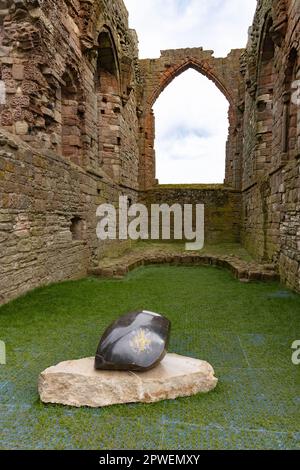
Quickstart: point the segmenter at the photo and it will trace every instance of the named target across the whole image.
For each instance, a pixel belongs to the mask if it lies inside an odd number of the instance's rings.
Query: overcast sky
[[[194,70],[188,70],[173,81],[160,96],[154,106],[156,121],[156,138],[155,142],[157,169],[157,177],[161,183],[223,183],[225,172],[225,146],[228,130],[228,102],[214,84]],[[248,29],[252,22],[257,0],[124,0],[129,12],[130,27],[136,29],[139,37],[140,58],[154,58],[160,56],[160,50],[191,47],[200,47],[215,51],[215,57],[225,57],[231,49],[245,47],[248,35]]]

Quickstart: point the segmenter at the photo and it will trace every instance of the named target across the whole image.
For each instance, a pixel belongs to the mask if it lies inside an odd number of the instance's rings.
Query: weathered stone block
[[[28,123],[25,121],[17,121],[15,124],[16,134],[19,135],[24,135],[28,133]]]
[[[83,406],[100,407],[116,404],[140,402],[150,403],[168,399],[172,399],[194,395],[198,393],[206,393],[212,391],[216,386],[218,382],[214,375],[214,371],[211,365],[204,361],[181,356],[174,354],[168,354],[162,362],[156,368],[146,372],[139,373],[108,371],[95,371],[94,366],[94,358],[88,358],[75,361],[67,361],[50,368],[41,373],[38,387],[41,400],[45,403],[54,403],[79,407]]]

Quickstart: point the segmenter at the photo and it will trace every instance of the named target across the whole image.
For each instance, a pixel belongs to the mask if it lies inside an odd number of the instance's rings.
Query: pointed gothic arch
[[[216,86],[226,98],[231,106],[233,103],[233,98],[230,93],[226,86],[219,77],[216,76],[212,68],[208,62],[203,62],[191,57],[185,59],[182,63],[176,64],[167,69],[166,72],[162,76],[159,84],[148,99],[148,105],[152,108],[155,102],[159,96],[172,81],[179,76],[189,69],[193,69],[203,75],[214,83]]]
[[[239,146],[240,142],[240,129],[238,125],[238,107],[241,89],[238,87],[241,79],[239,72],[241,50],[232,51],[227,58],[213,58],[213,51],[205,51],[201,48],[195,49],[162,51],[160,59],[149,59],[140,61],[144,82],[144,112],[140,120],[141,139],[140,184],[141,188],[146,189],[156,184],[155,153],[154,149],[155,129],[155,120],[153,110],[153,106],[158,97],[173,80],[190,68],[198,72],[213,82],[229,102],[229,134],[226,149],[226,183],[236,188],[240,187],[241,179],[241,166]],[[236,69],[232,68],[235,62]]]
[[[110,76],[112,81],[115,82],[111,85],[115,88],[114,92],[120,93],[119,85],[120,77],[120,68],[119,64],[117,51],[114,38],[110,29],[107,25],[104,25],[101,30],[98,37],[97,46],[97,67],[96,74],[101,86],[101,81],[104,77],[101,77],[101,71]]]

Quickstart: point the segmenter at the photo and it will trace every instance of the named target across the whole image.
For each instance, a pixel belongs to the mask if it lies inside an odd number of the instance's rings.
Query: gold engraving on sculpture
[[[151,334],[143,329],[139,329],[130,342],[130,345],[135,351],[140,352],[144,352],[150,349],[151,341]]]

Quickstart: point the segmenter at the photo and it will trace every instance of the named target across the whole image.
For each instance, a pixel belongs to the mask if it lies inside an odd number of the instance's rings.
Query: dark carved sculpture
[[[167,351],[171,325],[168,319],[158,314],[146,311],[142,311],[135,313],[130,313],[120,318],[109,326],[101,338],[95,358],[95,368],[102,370],[146,371],[154,367],[161,362]]]

